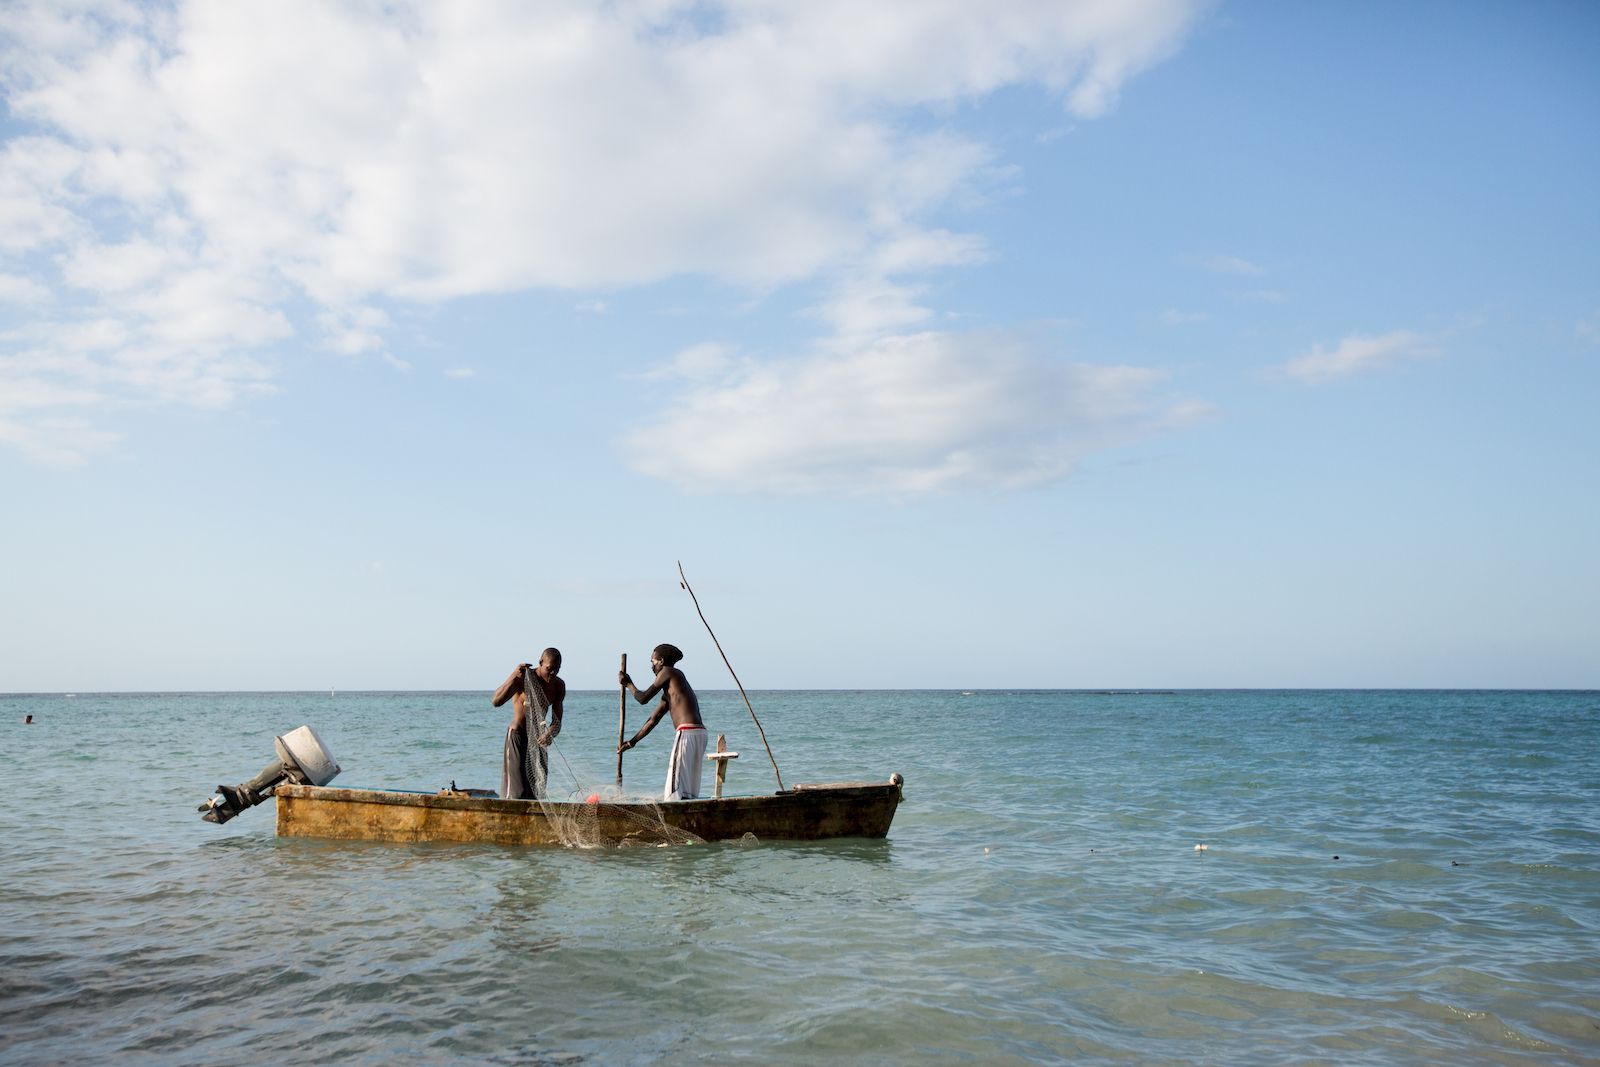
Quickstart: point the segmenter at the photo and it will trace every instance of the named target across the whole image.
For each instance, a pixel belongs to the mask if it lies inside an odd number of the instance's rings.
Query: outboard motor
[[[218,785],[217,794],[198,806],[204,820],[220,824],[271,796],[277,785],[287,782],[322,786],[339,774],[341,769],[315,730],[307,724],[273,739],[278,758],[266,766],[252,779],[233,787]]]

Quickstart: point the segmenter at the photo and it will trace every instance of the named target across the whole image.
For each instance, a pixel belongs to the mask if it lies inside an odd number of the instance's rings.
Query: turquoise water
[[[274,837],[270,803],[218,828],[193,811],[216,782],[246,779],[271,757],[271,735],[314,724],[345,767],[339,786],[496,786],[505,715],[479,693],[0,696],[0,1063],[206,1064],[317,1061],[357,1064],[647,1064],[686,1056],[709,1062],[1376,1064],[1600,1063],[1600,693],[1251,691],[1154,694],[881,692],[752,694],[787,783],[906,776],[905,797],[887,841],[726,844],[604,850],[346,844]],[[574,693],[551,781],[578,796],[613,779],[617,697]],[[729,776],[733,792],[770,790],[773,774],[737,694],[702,693],[707,723],[742,753]],[[629,790],[659,791],[669,742],[659,729],[624,764]]]

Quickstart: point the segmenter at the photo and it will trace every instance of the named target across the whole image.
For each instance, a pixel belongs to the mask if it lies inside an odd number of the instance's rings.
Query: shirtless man
[[[537,669],[528,663],[519,664],[494,693],[491,704],[499,708],[509,699],[513,701],[513,716],[507,731],[500,796],[504,799],[541,799],[545,795],[548,765],[548,745],[561,731],[566,685],[558,676],[562,661],[561,653],[555,647],[543,650]],[[550,712],[549,727],[543,728],[546,709]]]
[[[660,644],[652,651],[651,665],[656,675],[650,688],[640,691],[626,672],[619,672],[619,683],[631,691],[638,702],[644,704],[660,693],[663,698],[634,737],[619,745],[618,753],[631,749],[669,712],[675,727],[675,738],[670,756],[664,792],[664,800],[695,799],[699,795],[702,764],[705,756],[707,733],[701,719],[697,697],[684,674],[676,665],[684,656],[674,645]]]

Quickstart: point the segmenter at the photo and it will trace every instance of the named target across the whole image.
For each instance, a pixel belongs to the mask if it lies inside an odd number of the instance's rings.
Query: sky
[[[638,667],[656,642],[677,643],[697,687],[733,684],[677,573],[679,564],[746,688],[1600,687],[1600,7],[1590,3],[912,0],[507,2],[15,2],[0,15],[0,692],[484,688],[554,644],[574,689],[612,688],[620,652]]]

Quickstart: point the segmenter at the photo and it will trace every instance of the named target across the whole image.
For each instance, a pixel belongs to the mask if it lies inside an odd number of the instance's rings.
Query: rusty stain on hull
[[[570,838],[572,825],[581,826],[585,842],[620,844],[653,840],[649,828],[663,825],[708,841],[738,839],[749,833],[762,840],[809,840],[844,837],[884,838],[902,794],[899,775],[889,782],[804,785],[770,795],[653,803],[595,803],[522,801],[362,789],[347,789],[288,784],[276,788],[277,835],[399,842],[466,842],[511,845],[558,845]]]

